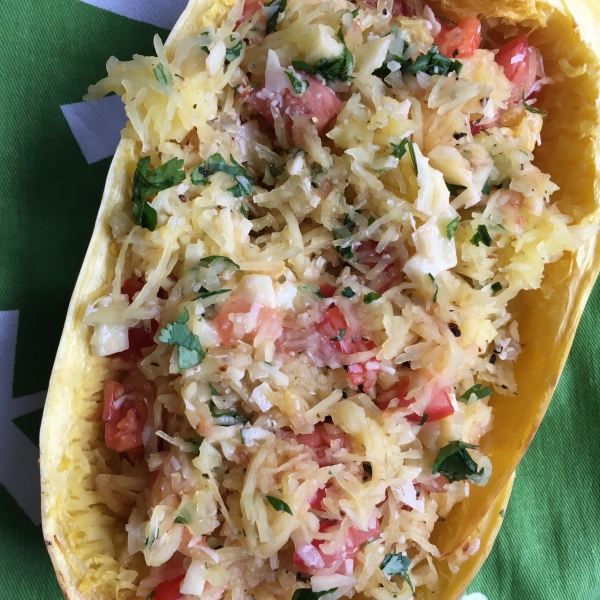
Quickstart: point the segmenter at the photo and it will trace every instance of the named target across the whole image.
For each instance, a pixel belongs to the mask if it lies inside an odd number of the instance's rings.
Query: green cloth
[[[12,396],[0,400],[15,407],[21,399],[46,389],[68,302],[92,229],[110,159],[87,164],[59,106],[80,101],[89,84],[104,76],[106,59],[113,54],[125,60],[135,53],[153,54],[152,37],[158,31],[164,39],[167,31],[73,0],[3,0],[0,15],[0,200],[2,208],[0,223],[0,311],[19,311],[17,344]],[[598,434],[600,404],[594,383],[600,383],[600,370],[594,360],[600,353],[600,286],[597,286],[583,317],[569,361],[547,415],[518,472],[516,484],[496,546],[469,591],[483,593],[491,600],[589,600],[600,598],[600,486]],[[57,600],[62,597],[44,546],[40,525],[36,526],[4,486],[0,484],[0,599]],[[10,420],[35,445],[41,412],[40,410]],[[15,349],[0,348],[0,363]],[[0,418],[8,413],[0,405]]]

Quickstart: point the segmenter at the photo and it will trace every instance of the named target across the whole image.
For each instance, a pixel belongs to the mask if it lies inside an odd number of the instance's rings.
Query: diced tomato
[[[481,125],[477,122],[470,121],[470,126],[471,134],[474,136],[483,131],[486,129],[487,125]]]
[[[242,15],[236,24],[236,28],[243,22],[248,20],[259,10],[263,9],[263,2],[260,0],[245,0]]]
[[[427,422],[433,422],[452,415],[455,411],[449,396],[449,388],[443,388],[437,392],[424,410],[424,414],[427,414]],[[388,390],[378,395],[376,402],[381,410],[386,410],[393,399],[398,398],[398,408],[405,408],[412,405],[415,401],[413,398],[407,399],[407,394],[409,386],[408,380],[403,379]],[[420,422],[423,417],[413,412],[406,417],[410,422]]]
[[[305,445],[315,450],[316,460],[320,466],[324,466],[332,464],[335,459],[334,454],[341,449],[350,450],[351,446],[346,434],[332,424],[319,423],[315,427],[314,431],[309,434],[300,434],[296,436],[297,442]]]
[[[241,338],[236,335],[233,322],[229,315],[242,314],[246,314],[251,311],[252,305],[244,299],[238,296],[231,296],[224,305],[220,314],[214,319],[213,323],[217,330],[220,340],[222,344],[229,347],[238,342]],[[257,319],[257,325],[253,331],[258,330],[267,322],[275,323],[279,318],[279,314],[276,309],[261,307]]]
[[[302,78],[309,82],[309,86],[303,94],[297,95],[287,89],[280,92],[273,98],[263,97],[264,85],[251,92],[246,98],[246,102],[250,105],[270,123],[274,125],[274,118],[270,106],[277,106],[283,118],[289,133],[291,133],[292,122],[289,115],[306,115],[310,117],[316,128],[318,133],[322,133],[328,124],[340,111],[343,103],[331,89],[315,77],[304,74]]]
[[[312,498],[310,499],[309,504],[311,508],[316,510],[323,511],[324,508],[322,503],[325,498],[327,494],[327,490],[332,486],[332,482],[328,482],[324,487],[318,489]]]
[[[432,478],[431,478],[427,484],[422,484],[425,489],[430,492],[435,493],[440,493],[445,492],[445,485],[449,483],[449,481],[443,474],[439,474]]]
[[[359,331],[354,331],[348,327],[345,317],[337,305],[330,305],[324,313],[322,321],[317,324],[317,330],[331,340],[342,336],[342,330],[344,330],[343,336],[341,340],[333,342],[337,349],[344,354],[351,354],[370,350],[374,348],[375,344],[370,340],[365,340]]]
[[[385,268],[369,285],[379,293],[383,293],[392,287],[402,282],[403,274],[398,261],[394,261]],[[376,266],[380,261],[386,257],[386,254],[377,251],[378,242],[374,240],[367,240],[359,244],[354,251],[354,256],[358,259],[360,263],[372,268]]]
[[[481,23],[477,17],[473,17],[458,23],[457,27],[450,27],[443,24],[440,32],[435,38],[435,43],[438,47],[441,54],[449,58],[470,58],[479,47],[481,40]]]
[[[333,297],[337,289],[337,287],[333,285],[327,283],[323,283],[319,288],[321,293],[325,298],[329,298]]]
[[[180,592],[180,587],[185,575],[181,575],[171,580],[160,583],[156,588],[153,600],[177,600],[184,595]]]
[[[131,301],[132,303],[134,295],[140,291],[144,287],[144,283],[141,279],[133,277],[128,279],[122,284],[121,289],[121,294],[127,294],[130,303]]]
[[[528,39],[525,35],[520,35],[501,46],[495,58],[497,64],[502,67],[507,78],[513,85],[519,98],[524,90],[526,95],[534,82],[535,78],[535,72],[531,74],[530,65],[530,61],[534,59]]]
[[[333,554],[326,554],[320,550],[323,540],[313,540],[308,549],[304,546],[304,552],[297,548],[292,558],[299,572],[315,575],[322,573],[345,573],[347,560],[353,560],[364,544],[380,536],[381,531],[379,521],[373,517],[368,530],[364,531],[353,525],[348,530],[346,534],[346,542],[344,548]],[[332,532],[340,528],[340,522],[326,520],[321,523],[319,532]],[[302,555],[306,556],[311,554],[317,559],[311,564],[307,564]]]
[[[104,408],[102,418],[105,423],[105,442],[108,447],[119,452],[131,451],[143,445],[142,434],[147,419],[148,411],[147,405],[139,395],[134,393],[132,399],[126,385],[115,381],[107,381],[104,386]]]

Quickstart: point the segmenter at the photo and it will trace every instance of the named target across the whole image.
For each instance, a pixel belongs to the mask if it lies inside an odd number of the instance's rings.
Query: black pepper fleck
[[[455,323],[450,322],[452,323],[447,324],[450,330],[455,337],[461,337],[461,332],[458,325]]]
[[[489,362],[494,365],[497,359],[497,355],[496,354],[492,354],[490,357]]]
[[[180,196],[179,194],[179,198],[182,203],[186,203],[187,199],[186,199],[185,195],[181,194]]]
[[[456,48],[452,53],[452,57],[455,58],[458,56],[459,52],[458,48]]]

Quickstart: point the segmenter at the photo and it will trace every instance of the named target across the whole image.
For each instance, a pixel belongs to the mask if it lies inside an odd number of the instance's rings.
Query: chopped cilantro
[[[446,231],[448,240],[452,240],[457,229],[460,219],[458,216],[446,225]]]
[[[470,243],[478,248],[480,243],[488,247],[492,246],[491,245],[492,241],[486,226],[484,225],[479,225],[476,232],[471,239]]]
[[[189,520],[183,516],[180,515],[176,517],[173,522],[177,524],[188,524],[189,522]]]
[[[370,227],[376,220],[376,218],[374,217],[372,217],[368,219],[368,227]]]
[[[294,91],[298,94],[303,94],[308,88],[310,84],[308,81],[301,80],[297,78],[294,74],[286,70],[285,73],[288,77],[293,87]]]
[[[226,293],[233,291],[230,289],[222,289],[213,291],[209,291],[202,287],[200,291],[201,291],[201,293],[195,300],[208,298]]]
[[[460,193],[466,189],[466,187],[464,186],[454,184],[446,183],[446,185],[451,195],[451,196],[455,197],[459,195]]]
[[[410,74],[415,75],[420,72],[430,75],[442,75],[447,76],[450,72],[454,71],[458,77],[464,65],[458,60],[452,60],[439,53],[438,47],[434,45],[426,55],[420,55],[410,67]]]
[[[488,179],[481,190],[483,194],[488,195],[491,193],[491,188],[489,180]]]
[[[203,438],[186,438],[184,441],[193,446],[193,448],[192,452],[195,456],[199,456],[201,443],[202,445]]]
[[[364,296],[363,301],[365,304],[369,304],[377,300],[382,297],[382,295],[378,293],[374,292],[369,292]]]
[[[522,96],[522,102],[524,107],[526,111],[535,114],[539,114],[544,115],[548,113],[545,111],[539,110],[532,107],[526,102],[524,94],[524,90],[523,89]]]
[[[252,194],[254,190],[253,185],[255,180],[247,174],[247,170],[236,162],[230,153],[230,160],[232,164],[229,166],[219,153],[215,153],[206,161],[195,168],[191,175],[191,180],[194,185],[206,185],[208,182],[207,178],[216,172],[221,171],[233,177],[237,185],[227,189],[234,197],[240,197]]]
[[[496,282],[492,284],[491,288],[492,292],[496,293],[502,290],[503,288],[502,284],[498,282]]]
[[[239,424],[244,424],[248,422],[248,419],[245,417],[232,410],[220,412],[217,408],[212,399],[209,403],[209,407],[212,417],[216,420],[218,425],[225,426],[229,426]]]
[[[356,294],[351,287],[346,287],[342,290],[341,295],[347,298],[351,298],[355,296]]]
[[[479,399],[489,396],[493,394],[492,390],[486,386],[485,387],[480,384],[475,384],[461,395],[458,400],[463,400],[468,401],[473,393]]]
[[[326,595],[334,593],[339,588],[334,588],[324,591],[319,592],[315,592],[310,589],[306,588],[302,588],[295,590],[291,600],[317,600],[322,597]]]
[[[166,189],[179,185],[185,178],[185,171],[180,170],[185,162],[181,159],[173,158],[156,169],[150,170],[151,158],[147,156],[139,159],[134,176],[132,199],[134,203],[133,211],[137,224],[151,231],[155,229],[157,222],[157,214],[155,209],[144,200],[146,198]]]
[[[395,548],[392,553],[386,555],[380,566],[380,569],[390,580],[393,575],[398,575],[405,580],[414,594],[414,589],[408,573],[408,569],[411,563],[411,561],[409,557],[405,555],[396,553]]]
[[[359,9],[358,8],[352,11],[351,12],[352,16],[354,17],[352,18],[356,18],[357,17],[359,13]]]
[[[412,162],[415,173],[415,175],[418,175],[418,170],[414,148],[413,142],[408,138],[403,138],[399,144],[390,143],[392,149],[392,155],[400,159],[402,159],[408,149]]]
[[[348,214],[346,214],[344,220],[342,227],[333,231],[333,235],[334,239],[342,239],[351,236],[355,228],[355,224],[352,220]],[[338,253],[346,260],[350,260],[354,258],[354,257],[351,245],[346,247],[337,247]]]
[[[433,304],[437,301],[437,297],[439,289],[438,285],[434,278],[432,274],[427,274],[430,279],[434,287],[434,292],[432,300]]]
[[[241,52],[244,47],[244,42],[240,39],[237,44],[230,48],[227,48],[225,56],[225,60],[229,62],[233,61],[240,56]],[[230,40],[231,38],[234,36],[230,36]],[[233,39],[230,41],[234,41]]]
[[[451,482],[472,478],[483,474],[483,468],[478,472],[478,466],[466,450],[469,449],[477,449],[478,446],[469,444],[458,440],[450,443],[439,451],[432,468],[432,474],[441,473]]]
[[[218,259],[222,260],[225,264],[224,269],[232,270],[236,270],[240,269],[240,266],[228,257],[217,255],[212,255],[207,257],[203,258],[199,261],[198,265],[202,267],[209,267],[214,261]]]
[[[212,383],[209,383],[209,389],[212,397],[213,396],[217,396],[221,395],[219,393],[213,385]]]
[[[194,334],[192,334],[187,324],[189,320],[189,314],[187,308],[184,308],[183,312],[175,323],[168,324],[166,328],[161,330],[159,341],[178,347],[178,367],[181,372],[202,363],[207,353],[202,348],[198,336]]]
[[[165,69],[164,65],[161,63],[159,63],[156,68],[153,69],[153,72],[157,81],[166,85],[172,85],[173,83],[171,74],[169,68]]]
[[[282,511],[287,513],[293,515],[289,505],[282,500],[278,498],[271,496],[267,495],[266,497],[269,502],[273,508],[277,511]]]
[[[248,218],[248,215],[247,210],[244,205],[241,205],[239,211],[245,218]]]
[[[341,26],[337,35],[344,48],[342,53],[338,58],[332,59],[321,58],[316,64],[312,66],[303,61],[292,60],[292,66],[296,68],[312,74],[320,75],[328,81],[338,80],[341,81],[346,81],[350,79],[354,68],[354,57],[346,45]]]
[[[267,15],[267,19],[266,30],[265,35],[268,35],[276,30],[279,14],[283,13],[286,8],[287,4],[287,0],[271,0],[271,2],[264,3],[264,7],[268,7],[266,11],[263,7],[263,13]]]
[[[343,328],[339,330],[339,335],[333,338],[329,338],[332,340],[330,341],[338,342],[342,340],[343,340],[344,337],[347,329]]]

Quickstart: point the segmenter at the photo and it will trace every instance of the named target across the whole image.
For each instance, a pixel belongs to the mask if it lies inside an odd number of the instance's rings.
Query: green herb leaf
[[[431,274],[427,274],[430,279],[434,287],[434,292],[432,300],[433,304],[437,301],[437,297],[439,289],[437,282],[436,282],[434,277]]]
[[[195,448],[191,451],[195,456],[199,456],[201,443],[202,445],[203,438],[186,438],[184,441],[193,446]]]
[[[496,293],[502,290],[503,288],[502,284],[498,282],[496,282],[492,284],[491,288],[492,292]]]
[[[295,92],[298,94],[303,94],[308,88],[310,84],[308,81],[301,80],[297,78],[294,74],[288,71],[284,71],[290,80]]]
[[[269,502],[273,508],[277,511],[282,511],[287,513],[293,515],[289,505],[280,499],[272,496],[267,495],[266,497]]]
[[[164,65],[161,63],[159,63],[156,68],[153,69],[153,72],[157,81],[166,85],[172,85],[173,83],[171,74],[169,68],[165,69]]]
[[[198,265],[202,267],[209,267],[215,260],[220,259],[225,263],[224,268],[230,270],[236,270],[240,269],[240,266],[228,257],[217,255],[213,255],[203,258],[199,261]]]
[[[346,287],[342,290],[341,295],[347,298],[351,298],[355,296],[356,294],[352,288],[350,287]]]
[[[240,424],[244,424],[248,422],[248,419],[244,416],[232,410],[219,411],[212,400],[209,403],[209,408],[212,416],[215,420],[217,425],[224,426],[230,426]]]
[[[415,75],[420,72],[430,75],[442,75],[446,76],[453,71],[459,76],[464,64],[457,60],[452,60],[439,53],[438,47],[434,45],[426,55],[420,55],[408,69],[410,74]]]
[[[489,180],[488,179],[481,190],[483,194],[488,195],[491,193],[491,188]]]
[[[187,177],[182,169],[184,161],[175,157],[154,170],[150,170],[151,158],[147,156],[139,159],[134,176],[132,199],[134,203],[133,211],[137,224],[152,231],[156,228],[157,220],[157,214],[155,209],[144,201],[144,199],[166,189],[179,185]]]
[[[244,43],[241,39],[237,44],[230,48],[227,48],[225,56],[226,61],[230,62],[234,60],[239,57],[244,47]]]
[[[191,175],[191,180],[194,185],[206,185],[208,182],[208,177],[218,171],[223,172],[233,177],[238,184],[227,190],[235,197],[239,197],[252,194],[254,179],[248,175],[247,170],[236,162],[230,153],[230,159],[231,165],[228,165],[220,153],[215,153],[206,161],[195,168]]]
[[[451,482],[473,478],[483,474],[483,468],[478,472],[478,466],[466,450],[469,449],[477,449],[478,446],[469,444],[458,440],[450,443],[439,451],[432,468],[432,474],[441,473]]]
[[[174,346],[178,346],[178,365],[180,372],[202,363],[207,353],[202,348],[198,336],[194,334],[192,334],[187,324],[189,320],[189,314],[186,307],[183,312],[175,323],[168,324],[166,328],[161,330],[159,340],[163,342]]]
[[[221,290],[209,291],[205,291],[200,294],[195,300],[208,298],[226,293],[233,291],[230,289],[219,289]]]
[[[265,36],[275,31],[277,26],[279,14],[283,13],[286,8],[287,4],[287,0],[273,0],[264,4],[263,13],[267,16],[267,20]],[[266,7],[272,7],[266,11],[265,9]]]
[[[526,102],[524,94],[524,90],[523,89],[522,96],[522,102],[524,107],[526,111],[531,113],[536,114],[546,115],[548,113],[545,111],[536,109],[532,107]]]
[[[460,218],[461,217],[457,217],[451,221],[446,227],[446,231],[448,240],[452,240],[459,224]]]
[[[188,524],[189,522],[189,520],[183,516],[180,515],[176,517],[173,522],[177,524]]]
[[[390,580],[393,575],[398,575],[404,579],[408,584],[414,595],[414,589],[411,581],[408,575],[408,569],[411,563],[411,561],[409,557],[405,555],[396,553],[395,548],[392,553],[386,555],[380,566],[380,569]]]
[[[475,384],[461,395],[458,400],[463,400],[468,401],[473,393],[479,399],[489,396],[493,394],[492,390],[486,386],[485,387],[480,384]]]
[[[339,588],[334,588],[324,591],[319,592],[315,592],[310,589],[306,588],[302,588],[295,590],[291,600],[317,600],[322,597],[326,595],[334,593]]]
[[[354,17],[352,18],[356,18],[357,17],[359,13],[359,9],[358,8],[352,11],[351,12],[352,16]]]
[[[212,396],[217,396],[221,395],[219,393],[213,385],[212,383],[209,383],[209,389]]]
[[[369,304],[382,297],[382,295],[378,293],[374,292],[369,292],[364,296],[363,301],[365,304]]]
[[[292,60],[292,67],[300,69],[308,73],[320,75],[328,81],[338,80],[343,81],[350,81],[354,66],[354,57],[346,45],[341,26],[336,36],[344,46],[344,50],[338,58],[332,59],[321,58],[316,64],[312,66],[303,61]]]
[[[239,210],[240,214],[241,214],[246,218],[248,218],[248,214],[246,209],[244,205],[241,205]]]
[[[331,339],[331,341],[337,342],[341,341],[344,337],[347,329],[343,328],[339,330],[339,335],[333,338],[329,338]]]
[[[422,417],[419,423],[420,426],[424,425],[426,422],[428,418],[428,414],[426,412]]]
[[[459,195],[460,193],[466,189],[466,187],[464,186],[453,184],[446,183],[446,185],[451,195],[451,196],[455,197]]]
[[[392,149],[392,155],[400,159],[402,159],[408,149],[412,162],[415,175],[418,175],[418,170],[414,148],[413,142],[408,138],[403,138],[399,144],[390,143]]]
[[[479,225],[476,232],[469,242],[479,248],[479,244],[481,243],[486,246],[490,248],[492,241],[486,226],[484,225]]]

